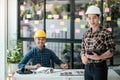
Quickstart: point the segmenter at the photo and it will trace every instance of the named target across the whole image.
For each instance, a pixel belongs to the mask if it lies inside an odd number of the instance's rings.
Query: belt
[[[104,60],[91,60],[91,59],[87,62],[90,63],[99,63],[103,61],[106,61]]]

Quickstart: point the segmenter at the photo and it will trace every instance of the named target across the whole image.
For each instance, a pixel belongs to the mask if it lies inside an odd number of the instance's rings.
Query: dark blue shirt
[[[40,50],[40,49],[36,47],[32,49],[23,57],[23,59],[19,62],[18,67],[18,68],[22,68],[23,67],[28,63],[30,63],[28,62],[32,63],[32,65],[40,64],[41,66],[46,67],[50,67],[50,60],[57,64],[58,65],[62,64],[63,63],[56,55],[52,50],[45,48],[42,49],[44,50]]]

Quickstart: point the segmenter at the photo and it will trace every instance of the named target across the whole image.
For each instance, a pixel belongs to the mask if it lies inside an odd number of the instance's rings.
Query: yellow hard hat
[[[45,37],[46,39],[46,33],[42,30],[37,30],[34,35],[34,38],[41,37]]]

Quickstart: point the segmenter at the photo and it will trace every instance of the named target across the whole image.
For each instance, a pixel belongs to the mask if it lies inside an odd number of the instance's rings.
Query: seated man
[[[50,60],[51,60],[61,67],[61,68],[66,69],[68,68],[68,65],[64,63],[57,57],[53,51],[49,49],[44,47],[46,40],[46,33],[42,30],[37,30],[34,35],[34,40],[36,44],[36,45],[37,46],[32,49],[26,54],[25,55],[21,61],[19,62],[18,67],[19,68],[23,68],[23,67],[27,69],[36,69],[42,66],[43,67],[50,67]],[[26,64],[29,62],[32,64],[30,65]]]

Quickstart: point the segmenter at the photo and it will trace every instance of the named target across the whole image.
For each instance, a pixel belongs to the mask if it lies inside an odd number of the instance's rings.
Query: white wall
[[[7,65],[6,59],[6,55],[5,52],[6,54],[7,45],[7,41],[8,39],[8,47],[11,47],[11,45],[15,45],[15,40],[17,39],[17,34],[16,36],[17,32],[17,0],[0,0],[0,39],[1,37],[0,42],[0,80],[6,80],[7,74],[7,67],[6,69]],[[7,39],[7,34],[8,34],[8,38]],[[7,28],[8,26],[8,30],[7,32]],[[10,44],[10,43],[14,43],[14,44]]]
[[[17,38],[17,1],[19,0],[8,0],[8,15],[7,13],[8,17],[8,40],[7,38],[8,42],[8,43],[7,47],[10,49],[13,48],[16,44],[17,40],[16,42]],[[11,70],[10,66],[7,66],[7,72],[9,73]]]
[[[6,47],[7,37],[6,38],[7,32],[7,0],[0,0],[0,80],[6,80],[6,71],[7,73],[6,66],[6,53],[5,55],[6,51]]]
[[[16,45],[17,33],[17,0],[8,0],[8,48],[10,48]]]

